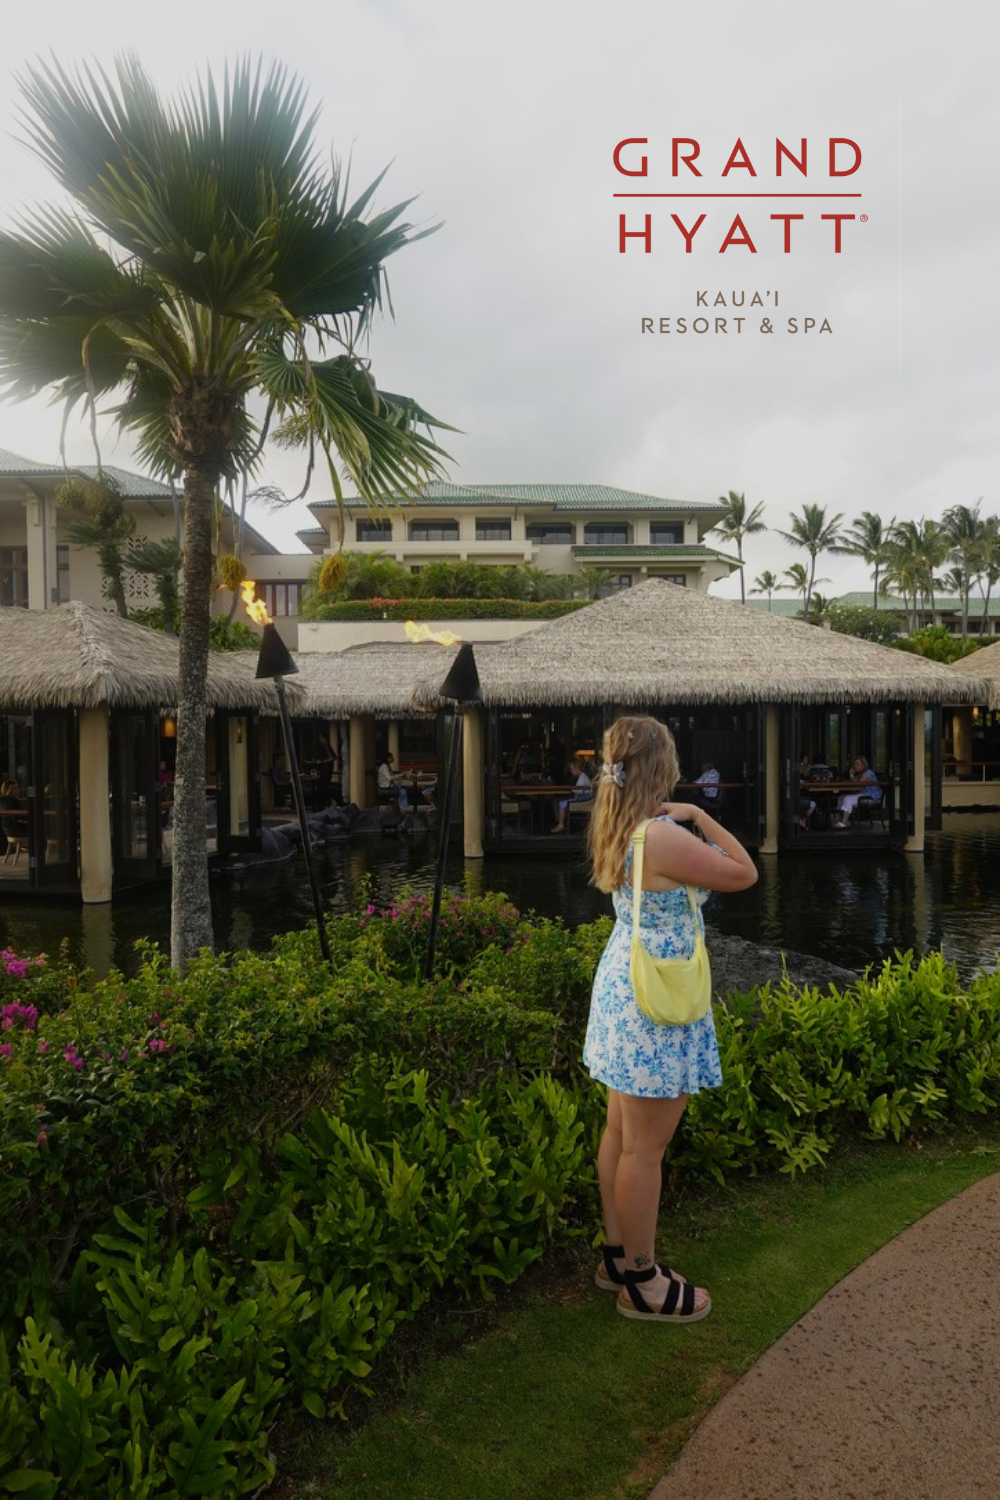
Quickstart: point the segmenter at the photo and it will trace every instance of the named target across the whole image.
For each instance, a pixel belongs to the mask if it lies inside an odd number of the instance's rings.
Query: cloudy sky
[[[43,170],[19,141],[17,69],[50,48],[65,62],[135,49],[164,89],[243,50],[281,59],[304,77],[321,108],[320,137],[351,162],[357,187],[392,162],[381,204],[418,195],[409,217],[442,229],[389,263],[396,320],[378,325],[370,347],[378,383],[411,394],[455,427],[452,479],[468,482],[603,482],[679,499],[708,500],[733,487],[765,503],[768,523],[784,528],[790,510],[812,501],[852,518],[864,509],[914,519],[983,497],[985,511],[1000,512],[995,270],[1000,231],[995,155],[1000,113],[994,70],[1000,21],[988,0],[960,0],[946,8],[923,1],[845,0],[836,7],[722,0],[700,7],[644,0],[598,5],[586,0],[510,0],[500,8],[447,0],[342,0],[335,5],[247,0],[237,8],[175,0],[163,9],[51,0],[35,23],[30,6],[6,16],[0,91],[0,211],[7,222],[22,206],[54,196]],[[59,415],[40,403],[0,409],[0,445],[40,460],[57,455]],[[618,199],[615,192],[860,193],[858,198]],[[748,573],[786,567],[796,553],[771,534],[748,545]],[[826,169],[830,136],[857,141],[863,161],[853,176],[831,180]],[[295,550],[294,531],[312,520],[301,504],[257,523],[279,544]],[[703,176],[671,175],[671,138],[697,139]],[[272,453],[264,478],[294,493],[302,478],[296,458]],[[745,299],[744,309],[709,305],[710,333],[693,332],[697,292]],[[775,172],[776,137],[797,153],[808,139],[808,175]],[[649,140],[622,153],[624,166],[649,158],[645,180],[618,174],[611,155],[626,136]],[[864,570],[834,559],[821,568],[839,587],[864,586]],[[620,213],[635,230],[650,213],[651,253],[635,238],[619,253]],[[755,247],[720,249],[738,212]],[[801,212],[787,256],[773,212]],[[105,427],[103,457],[128,465],[130,450]],[[840,256],[824,212],[868,214],[844,224]],[[756,172],[723,170],[739,137]],[[85,432],[70,431],[70,459],[92,458]],[[689,227],[705,212],[689,256],[671,214]],[[642,318],[670,318],[671,334],[642,333]]]

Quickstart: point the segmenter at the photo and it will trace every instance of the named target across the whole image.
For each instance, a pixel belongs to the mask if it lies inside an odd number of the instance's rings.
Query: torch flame
[[[412,643],[419,643],[425,641],[431,641],[446,646],[455,645],[461,643],[461,638],[449,631],[434,632],[426,625],[409,620],[405,624],[405,632],[408,640]]]
[[[270,624],[271,622],[265,603],[255,597],[256,583],[251,579],[245,579],[241,586],[242,599],[248,615],[256,623],[262,625]]]

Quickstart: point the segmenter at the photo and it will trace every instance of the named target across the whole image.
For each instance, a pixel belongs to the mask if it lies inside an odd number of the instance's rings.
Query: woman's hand
[[[657,812],[654,816],[668,815],[675,821],[679,823],[689,822],[697,826],[698,816],[702,809],[695,804],[688,802],[670,802],[664,801],[659,806]]]

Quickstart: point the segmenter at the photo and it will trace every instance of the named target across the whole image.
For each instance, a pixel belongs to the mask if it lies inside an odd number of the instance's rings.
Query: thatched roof
[[[983,701],[984,685],[972,678],[960,683],[950,669],[897,650],[758,611],[660,580],[651,580],[505,643],[476,649],[484,703],[498,706],[623,704],[878,703],[910,701],[934,704]],[[426,707],[435,705],[446,667],[417,686],[416,701]]]
[[[297,654],[296,659],[299,675],[291,680],[305,689],[306,706],[298,711],[333,719],[359,714],[370,714],[380,717],[397,717],[413,712],[413,694],[417,685],[427,678],[443,681],[458,649],[432,644],[372,643],[353,647],[338,653],[315,652]]]
[[[57,707],[94,707],[105,704],[115,707],[155,708],[176,706],[178,696],[179,656],[177,639],[76,601],[42,612],[13,607],[0,608],[0,709],[21,711]],[[254,680],[254,658],[211,652],[208,675],[208,703],[211,708],[254,709],[275,714],[277,702],[272,683]],[[299,707],[300,694],[291,681],[288,686],[294,707]]]
[[[980,649],[953,663],[949,669],[965,678],[974,679],[985,684],[986,690],[975,701],[982,703],[991,709],[1000,709],[1000,641]]]

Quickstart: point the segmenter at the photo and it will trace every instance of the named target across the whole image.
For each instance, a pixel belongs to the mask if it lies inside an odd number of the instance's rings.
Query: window
[[[683,543],[683,523],[668,523],[650,522],[650,544],[655,545],[675,545]]]
[[[542,522],[529,524],[526,529],[527,540],[542,545],[557,545],[570,546],[574,544],[576,539],[575,526],[571,523]]]
[[[0,547],[0,605],[28,607],[28,547]]]
[[[59,544],[57,548],[57,602],[61,604],[69,601],[71,597],[70,586],[70,550],[68,546]]]
[[[476,518],[476,541],[511,541],[511,522],[507,520],[497,520],[485,518]]]
[[[303,586],[301,581],[295,582],[257,582],[256,587],[257,597],[263,599],[271,618],[298,616],[300,591]]]
[[[457,541],[459,537],[459,524],[457,520],[431,520],[427,521],[410,521],[410,541],[425,542]]]
[[[584,530],[584,541],[586,546],[616,546],[629,545],[629,528],[627,524],[616,524],[603,522],[587,525]]]
[[[369,542],[380,543],[388,543],[392,541],[392,520],[374,520],[366,519],[356,521],[356,540],[360,543]]]
[[[628,574],[619,574],[610,578],[601,588],[601,598],[607,598],[632,586],[632,576]]]
[[[683,573],[675,573],[671,574],[666,574],[662,575],[667,582],[683,587],[687,585],[687,575]]]

